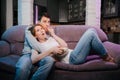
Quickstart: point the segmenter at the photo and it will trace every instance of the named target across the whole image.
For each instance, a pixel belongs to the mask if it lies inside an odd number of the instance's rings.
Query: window
[[[68,19],[69,23],[71,21],[84,21],[85,19],[85,10],[86,4],[86,0],[68,0]]]

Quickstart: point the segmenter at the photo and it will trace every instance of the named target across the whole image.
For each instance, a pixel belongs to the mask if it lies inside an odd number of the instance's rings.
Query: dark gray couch
[[[97,54],[94,50],[91,50],[90,54],[87,58],[85,63],[78,65],[72,65],[59,62],[56,62],[53,67],[48,77],[48,80],[120,80],[120,44],[116,44],[108,41],[108,39],[106,35],[101,29],[97,28],[94,28],[97,30],[98,34],[104,45],[108,51],[110,55],[112,55],[115,59],[116,63],[112,63],[103,61]],[[15,71],[15,65],[19,58],[20,58],[21,52],[23,48],[24,40],[24,33],[26,26],[27,25],[18,25],[20,26],[15,26],[10,28],[4,32],[1,38],[0,43],[0,80],[12,80],[14,79]],[[82,35],[90,26],[80,25],[60,25],[56,27],[55,28],[55,33],[65,40],[68,44],[69,48],[74,48],[77,42]],[[34,70],[31,72],[31,76],[37,68],[37,65]]]

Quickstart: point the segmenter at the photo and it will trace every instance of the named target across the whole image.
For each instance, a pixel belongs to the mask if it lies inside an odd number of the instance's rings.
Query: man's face
[[[51,26],[50,25],[50,18],[43,16],[40,21],[41,24],[47,27]]]

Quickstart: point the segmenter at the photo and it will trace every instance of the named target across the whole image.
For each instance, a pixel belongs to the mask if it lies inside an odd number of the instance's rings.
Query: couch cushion
[[[91,26],[81,25],[60,25],[56,27],[55,28],[55,33],[61,37],[66,41],[78,41],[79,39],[88,28],[95,28],[98,34],[98,35],[102,41],[104,41],[108,40],[107,35],[99,28]]]
[[[28,26],[24,25],[20,25],[16,26],[13,26],[9,28],[9,29],[4,32],[1,38],[3,40],[5,40],[10,43],[20,42],[24,42],[25,28]]]
[[[0,57],[8,55],[10,52],[10,47],[9,43],[5,42],[7,41],[2,41],[1,39],[0,44]]]
[[[115,58],[115,62],[120,65],[120,45],[118,44],[113,43],[108,41],[107,41],[103,43],[108,52],[108,54],[109,54]]]
[[[75,42],[79,40],[82,35],[86,30],[87,28],[86,29],[85,26],[71,25],[67,26],[69,25],[63,25],[61,26],[62,25],[55,27],[55,33],[66,41],[69,42]],[[82,27],[83,27],[85,28],[81,28]]]
[[[15,66],[17,62],[20,57],[21,56],[15,55],[11,55],[4,57],[0,58],[0,69],[3,71],[12,72],[10,73],[15,73]]]
[[[26,25],[17,25],[19,26],[14,26],[5,31],[3,35],[2,36],[2,40],[4,40],[8,42],[9,42],[10,46],[10,50],[12,54],[19,54],[20,55],[22,51],[24,44],[25,28],[28,26]]]
[[[109,70],[118,69],[118,65],[114,63],[108,62],[106,62],[101,59],[93,59],[95,60],[91,60],[79,65],[75,65],[67,64],[59,62],[56,62],[55,65],[56,68],[61,70],[74,71],[95,71],[98,70],[96,71],[100,70],[98,71],[103,70]]]
[[[10,44],[11,54],[14,54],[21,55],[22,51],[24,47],[24,43],[23,43],[15,42],[17,43],[12,43]]]
[[[76,44],[85,31],[89,28],[92,28],[90,27],[92,26],[78,25],[58,25],[60,26],[56,26],[55,29],[55,33],[63,39],[68,43],[68,47],[70,48],[74,48]],[[106,35],[100,28],[92,27],[93,28],[95,28],[98,34],[98,35],[103,42],[108,40],[108,39]]]

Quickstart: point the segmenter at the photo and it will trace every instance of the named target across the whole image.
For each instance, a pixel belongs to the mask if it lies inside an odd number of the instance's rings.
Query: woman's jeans
[[[97,34],[97,33],[94,28],[91,28],[87,30],[83,35],[79,41],[75,48],[71,53],[70,58],[69,60],[70,64],[80,64],[85,62],[86,58],[89,53],[91,48],[97,52],[100,54],[98,55],[106,55],[107,52],[102,43]]]
[[[33,65],[31,59],[31,55],[29,52],[28,54],[24,54],[19,60],[16,65],[16,73],[15,80],[29,80],[29,76],[31,71],[33,67]],[[33,75],[31,79],[32,80],[46,80],[47,77],[53,65],[54,61],[54,59],[52,57],[48,56],[42,59],[38,62],[37,63],[37,64],[39,67],[35,73]]]

